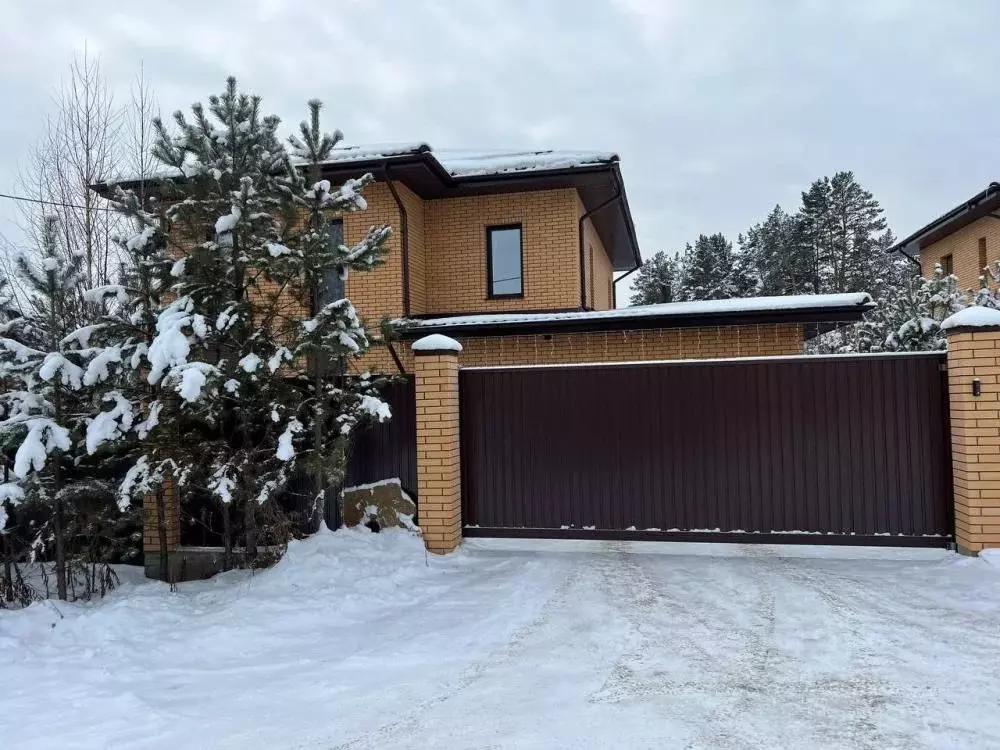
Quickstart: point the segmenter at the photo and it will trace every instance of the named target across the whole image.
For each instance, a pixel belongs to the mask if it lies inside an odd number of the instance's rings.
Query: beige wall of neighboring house
[[[1000,220],[989,218],[982,218],[960,229],[938,241],[920,250],[921,275],[927,278],[933,275],[936,264],[944,265],[946,256],[951,256],[952,272],[958,277],[960,289],[978,289],[981,272],[980,257],[981,241],[985,241],[985,255],[986,265],[992,268],[1000,258]]]

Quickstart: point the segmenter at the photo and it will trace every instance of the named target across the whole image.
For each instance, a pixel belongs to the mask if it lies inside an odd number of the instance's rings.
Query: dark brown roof
[[[859,321],[865,312],[874,306],[870,295],[863,293],[766,297],[656,304],[599,311],[512,312],[489,314],[438,316],[424,316],[419,319],[394,321],[403,338],[412,340],[434,332],[449,335],[489,337],[493,336],[574,332],[765,324],[802,324],[807,338],[843,325]]]
[[[426,144],[336,148],[336,156],[323,163],[321,176],[334,182],[371,172],[378,181],[389,177],[404,184],[421,198],[431,199],[564,188],[576,188],[587,211],[615,197],[621,197],[591,217],[595,229],[610,256],[615,271],[629,271],[641,264],[638,242],[619,167],[619,157],[612,153],[560,151],[435,151]],[[97,192],[108,192],[109,184],[94,185]],[[134,185],[135,181],[124,180],[119,183],[125,188]],[[164,173],[159,178],[175,177],[180,175]]]
[[[911,257],[918,254],[923,249],[979,219],[990,215],[1000,207],[1000,183],[992,182],[986,188],[944,214],[914,232],[891,247],[887,252],[901,252]]]

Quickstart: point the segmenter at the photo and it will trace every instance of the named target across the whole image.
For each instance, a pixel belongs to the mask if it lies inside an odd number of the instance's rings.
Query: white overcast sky
[[[848,168],[878,197],[897,236],[906,234],[1000,177],[997,137],[1000,3],[995,0],[454,0],[186,0],[101,3],[84,0],[0,0],[0,193],[14,189],[16,168],[35,138],[73,53],[88,44],[123,100],[141,64],[166,114],[220,90],[228,73],[264,98],[265,109],[279,114],[289,130],[301,120],[309,97],[324,100],[327,128],[341,127],[350,143],[426,141],[436,147],[490,148],[505,147],[596,149],[618,152],[643,254],[677,250],[701,232],[723,231],[732,239],[779,203],[794,210],[802,190],[815,178]],[[0,233],[16,236],[11,203],[0,198]]]

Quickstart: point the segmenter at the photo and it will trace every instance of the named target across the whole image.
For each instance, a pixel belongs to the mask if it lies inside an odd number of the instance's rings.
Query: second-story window
[[[953,254],[946,254],[941,259],[941,263],[943,274],[946,276],[953,274]]]
[[[979,272],[982,275],[988,264],[987,257],[987,245],[986,238],[984,237],[978,239],[978,250]]]
[[[522,228],[520,224],[488,227],[486,231],[487,250],[488,292],[490,297],[515,297],[523,295],[522,260]]]
[[[331,269],[327,274],[324,285],[319,294],[319,306],[321,307],[345,297],[344,282],[339,273],[336,269]],[[335,245],[344,244],[343,220],[337,219],[331,222],[331,243]]]

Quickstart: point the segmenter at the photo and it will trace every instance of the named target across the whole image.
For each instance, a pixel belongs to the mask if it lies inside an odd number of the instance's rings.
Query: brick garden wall
[[[794,324],[761,324],[741,326],[637,330],[606,332],[486,337],[454,336],[464,347],[459,359],[463,367],[602,362],[646,361],[651,360],[775,356],[802,354],[803,350],[802,327]],[[413,370],[413,357],[407,342],[398,342],[396,349],[408,372]]]

